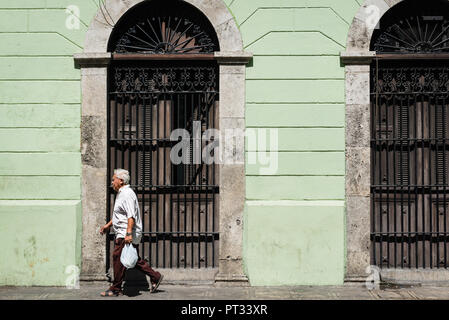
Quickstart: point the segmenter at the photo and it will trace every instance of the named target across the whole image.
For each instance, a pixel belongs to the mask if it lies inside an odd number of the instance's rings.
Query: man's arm
[[[100,228],[100,234],[104,234],[106,230],[108,230],[112,225],[112,220],[107,223],[107,224]]]
[[[128,218],[127,233],[127,235],[125,237],[125,243],[131,243],[133,239],[132,238],[132,232],[134,224],[135,223],[134,218]],[[131,235],[128,235],[129,234]]]

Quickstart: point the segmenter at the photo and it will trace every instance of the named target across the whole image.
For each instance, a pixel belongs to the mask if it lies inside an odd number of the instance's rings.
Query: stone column
[[[243,216],[245,200],[245,93],[245,66],[250,60],[253,54],[242,52],[236,52],[230,53],[220,52],[215,54],[220,67],[220,76],[219,80],[220,92],[219,119],[219,128],[221,135],[222,162],[219,166],[219,183],[220,187],[219,206],[219,228],[220,232],[219,249],[219,271],[215,278],[216,285],[248,285],[248,277],[244,274],[242,257],[243,245]],[[233,138],[227,137],[227,133],[237,133]]]
[[[107,187],[110,177],[107,176],[107,67],[111,58],[111,53],[84,53],[74,55],[76,66],[81,68],[82,103],[81,120],[81,145],[82,167],[82,222],[83,226],[82,239],[82,255],[81,280],[107,280],[105,267],[106,263],[106,255],[105,236],[99,235],[99,228],[106,223],[106,203]]]
[[[346,52],[341,54],[341,62],[345,64],[346,98],[346,124],[345,128],[346,180],[345,188],[346,194],[346,258],[345,281],[365,281],[367,275],[367,268],[370,264],[370,180],[371,174],[370,151],[370,64],[375,55],[375,52]]]

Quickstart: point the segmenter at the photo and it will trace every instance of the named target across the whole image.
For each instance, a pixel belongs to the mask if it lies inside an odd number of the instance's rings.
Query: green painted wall
[[[262,175],[259,169],[268,166],[258,163],[246,164],[246,206],[244,224],[244,255],[245,269],[252,285],[323,285],[342,284],[344,280],[345,250],[345,212],[344,208],[345,190],[345,96],[344,67],[340,66],[339,53],[344,50],[349,27],[360,5],[356,0],[229,0],[227,4],[235,17],[243,38],[245,50],[254,53],[253,63],[247,69],[246,122],[247,128],[278,129],[278,169],[275,174]],[[247,140],[247,159],[267,149],[249,145]]]
[[[0,200],[0,215],[4,221],[0,226],[1,240],[5,244],[2,250],[2,259],[0,259],[0,285],[37,285],[41,286],[48,285],[66,285],[66,280],[71,274],[70,266],[79,266],[81,262],[81,208],[80,201],[29,200],[16,201],[12,200]]]
[[[263,165],[256,163],[246,164],[246,204],[244,230],[244,255],[245,271],[253,285],[342,284],[344,274],[344,121],[344,69],[340,66],[339,53],[344,50],[349,25],[360,5],[357,0],[225,0],[236,20],[242,34],[245,50],[255,53],[252,65],[247,68],[246,128],[278,129],[279,140],[278,171],[272,175],[261,175],[259,170]],[[73,54],[82,51],[86,31],[98,7],[98,0],[0,0],[0,136],[0,215],[3,222],[0,226],[0,240],[4,244],[0,264],[0,285],[65,285],[67,265],[80,265],[81,245],[80,72],[74,68]],[[79,9],[79,29],[66,28],[67,7],[75,4]],[[258,155],[262,150],[247,144],[247,157]]]
[[[344,210],[343,201],[285,201],[281,204],[277,201],[248,201],[244,219],[245,223],[245,246],[244,255],[246,263],[246,268],[252,285],[270,285],[274,286],[287,285],[320,285],[339,284],[344,270],[344,265],[342,259],[341,245],[344,241]]]
[[[73,53],[81,52],[87,28],[98,7],[93,0],[72,1],[64,0],[0,0],[0,92],[0,219],[0,241],[4,244],[0,261],[0,285],[65,285],[67,279],[74,274],[66,273],[66,267],[81,265],[81,205],[80,104],[81,100],[80,81],[80,71],[74,68]],[[75,4],[80,8],[79,30],[66,28],[67,13],[66,7]]]

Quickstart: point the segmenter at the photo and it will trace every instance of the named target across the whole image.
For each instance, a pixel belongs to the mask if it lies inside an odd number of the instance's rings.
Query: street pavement
[[[0,287],[0,300],[449,300],[449,286],[404,286],[382,285],[370,290],[363,283],[351,283],[340,286],[294,286],[272,287],[225,287],[210,285],[187,285],[161,284],[157,292],[151,293],[144,287],[126,287],[124,296],[103,298],[99,293],[108,288],[109,282],[81,282],[79,289],[69,289],[65,287]]]

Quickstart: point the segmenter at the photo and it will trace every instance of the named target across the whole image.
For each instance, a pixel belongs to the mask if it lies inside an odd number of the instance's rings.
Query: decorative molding
[[[252,59],[253,57],[253,53],[241,51],[239,52],[216,52],[215,51],[214,56],[219,64],[224,65],[245,65],[249,63]]]
[[[149,92],[173,92],[171,91],[196,92],[200,91],[209,92],[215,92],[217,88],[218,78],[218,70],[217,66],[209,66],[205,67],[195,66],[170,67],[166,66],[162,67],[140,67],[118,66],[114,68],[115,72],[110,77],[115,80],[111,83],[111,89],[117,92],[134,92],[148,95]]]
[[[111,53],[107,52],[103,53],[77,53],[73,55],[75,63],[75,67],[78,68],[87,68],[92,67],[90,68],[99,67],[106,67],[110,62],[112,58],[112,57]]]
[[[340,52],[340,60],[343,65],[367,65],[371,64],[371,63],[376,56],[376,52],[372,51],[358,51],[360,52],[354,51],[349,51],[344,52]]]

